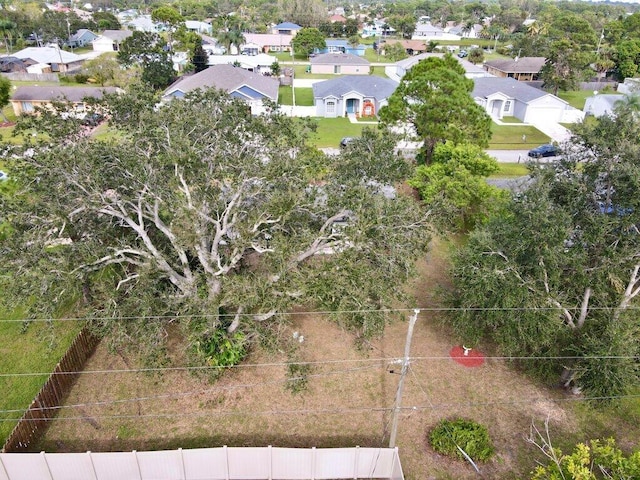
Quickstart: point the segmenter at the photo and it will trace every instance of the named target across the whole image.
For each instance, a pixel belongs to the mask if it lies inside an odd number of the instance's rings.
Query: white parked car
[[[0,170],[0,181],[4,181],[8,179],[8,175],[4,172]]]

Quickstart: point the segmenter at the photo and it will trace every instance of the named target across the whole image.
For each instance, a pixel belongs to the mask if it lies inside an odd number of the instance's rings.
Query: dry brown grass
[[[306,392],[294,395],[285,389],[287,355],[283,352],[253,351],[245,364],[274,364],[268,367],[246,366],[231,370],[214,384],[209,384],[185,371],[169,371],[160,376],[137,373],[86,374],[80,377],[68,400],[68,405],[83,405],[63,409],[39,447],[47,451],[132,450],[228,445],[239,446],[385,446],[391,419],[388,409],[392,406],[400,375],[389,373],[400,368],[383,359],[403,356],[407,322],[395,322],[388,327],[383,338],[373,342],[368,352],[355,350],[351,336],[321,315],[296,314],[289,328],[304,335],[305,341],[299,347],[298,356],[305,361],[325,362],[312,367]],[[420,357],[413,362],[405,386],[403,405],[410,408],[402,412],[397,442],[406,478],[415,480],[479,478],[468,464],[443,457],[430,450],[425,440],[426,432],[444,417],[461,416],[475,420],[487,426],[496,448],[496,458],[480,466],[485,478],[522,478],[533,465],[534,452],[524,440],[532,420],[541,424],[548,416],[555,432],[577,432],[582,428],[573,411],[558,391],[547,390],[498,360],[490,360],[481,368],[465,368],[448,358],[449,349],[457,343],[433,314],[422,312],[414,333],[412,356]],[[440,244],[420,266],[421,280],[410,287],[419,307],[437,306],[440,289],[447,288],[444,246]],[[110,354],[101,345],[86,366],[87,370],[126,369],[135,363],[132,359]],[[171,350],[179,358],[180,346],[176,335]]]

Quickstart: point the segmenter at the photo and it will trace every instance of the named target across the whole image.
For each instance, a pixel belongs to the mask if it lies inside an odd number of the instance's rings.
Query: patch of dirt
[[[235,446],[293,446],[298,447],[387,446],[392,418],[391,413],[400,376],[397,360],[403,356],[407,322],[391,322],[383,337],[371,343],[369,351],[355,350],[353,337],[323,315],[294,312],[287,336],[304,335],[304,341],[298,344],[297,358],[314,363],[309,373],[307,390],[295,395],[286,389],[288,356],[283,352],[253,351],[242,366],[231,369],[212,385],[185,370],[168,370],[161,375],[135,372],[81,374],[66,404],[37,449],[68,452]],[[553,398],[563,398],[562,392],[546,390],[499,360],[487,358],[483,366],[469,369],[449,358],[449,350],[458,343],[446,329],[435,311],[422,311],[415,328],[411,353],[413,358],[405,384],[397,443],[406,479],[421,480],[435,478],[478,479],[470,464],[438,455],[427,445],[426,434],[441,418],[462,416],[486,425],[497,450],[496,458],[479,466],[485,478],[522,478],[533,465],[534,450],[524,440],[532,420],[541,425],[549,415],[552,424],[567,432],[577,427],[573,414]],[[419,266],[421,280],[409,286],[419,307],[438,306],[441,291],[449,288],[443,244],[439,244]],[[109,353],[103,343],[86,364],[86,371],[128,369],[136,361]],[[173,335],[170,349],[179,360],[181,353],[179,335]]]
[[[0,128],[2,128],[11,127],[17,125],[15,124],[17,123],[8,121],[6,122],[0,122]]]

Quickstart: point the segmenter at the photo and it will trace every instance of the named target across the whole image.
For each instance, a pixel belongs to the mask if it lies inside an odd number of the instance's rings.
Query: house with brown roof
[[[363,58],[352,54],[342,53],[327,53],[325,54],[320,54],[310,59],[310,69],[312,74],[339,74],[362,75],[368,75],[370,72],[370,62]]]
[[[20,86],[15,91],[10,100],[15,114],[18,116],[22,114],[34,112],[36,107],[47,108],[54,102],[63,102],[69,104],[69,110],[77,114],[85,111],[87,98],[101,99],[105,93],[117,93],[120,89],[113,87],[82,87],[60,86]]]
[[[245,39],[245,45],[252,44],[256,45],[260,51],[264,53],[275,52],[280,52],[291,51],[291,43],[293,36],[286,34],[268,34],[244,33],[243,35]]]
[[[509,59],[489,60],[484,63],[484,68],[491,74],[497,77],[506,77],[513,78],[519,81],[531,81],[538,80],[538,75],[546,60],[545,57],[517,57],[514,59]]]
[[[181,98],[193,90],[200,89],[215,88],[226,92],[233,97],[241,99],[250,105],[252,114],[260,114],[263,110],[263,100],[270,100],[274,102],[278,101],[279,84],[278,80],[231,65],[224,64],[212,66],[198,73],[190,75],[185,75],[168,87],[163,94],[163,100],[168,101],[175,98]]]
[[[421,40],[407,40],[387,39],[379,46],[379,50],[384,51],[385,47],[389,45],[396,44],[400,44],[405,50],[408,55],[417,55],[426,52],[427,48],[425,41]]]

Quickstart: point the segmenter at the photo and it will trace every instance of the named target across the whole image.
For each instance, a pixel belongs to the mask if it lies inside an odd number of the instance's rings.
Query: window
[[[335,102],[333,101],[328,101],[326,104],[326,113],[329,114],[334,114],[335,112]]]
[[[504,104],[503,112],[509,112],[511,108],[511,102],[510,100],[506,100]]]
[[[22,110],[24,112],[32,112],[34,109],[33,104],[30,102],[23,102],[25,101],[21,102]]]

